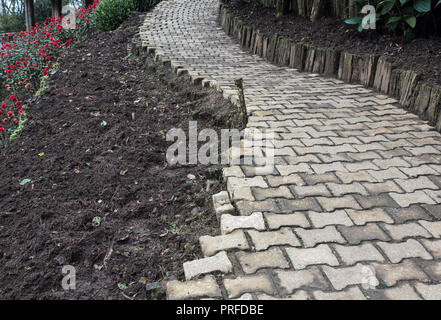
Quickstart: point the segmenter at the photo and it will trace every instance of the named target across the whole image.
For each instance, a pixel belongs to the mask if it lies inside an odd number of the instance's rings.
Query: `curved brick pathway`
[[[224,175],[228,182],[228,192],[216,196],[215,205],[221,220],[221,236],[202,236],[200,240],[205,258],[183,264],[188,282],[169,282],[168,288],[169,299],[219,297],[228,298],[357,299],[374,298],[441,299],[441,136],[423,121],[401,109],[394,100],[359,86],[275,66],[244,51],[222,31],[217,22],[219,3],[215,0],[170,0],[161,2],[147,17],[141,31],[142,45],[154,48],[162,60],[170,60],[178,73],[188,71],[195,81],[203,79],[203,85],[217,85],[227,98],[236,99],[233,79],[244,78],[250,116],[248,127],[268,128],[275,132],[276,169],[272,174],[256,176],[252,166],[225,168]],[[228,197],[232,199],[238,212],[237,216],[229,214],[231,208]],[[214,277],[212,272],[222,272],[224,276]]]

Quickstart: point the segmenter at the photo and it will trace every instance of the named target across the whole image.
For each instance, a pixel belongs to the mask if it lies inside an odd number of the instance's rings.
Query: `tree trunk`
[[[313,0],[312,8],[311,13],[310,20],[314,22],[315,21],[320,18],[322,18],[325,14],[325,0]]]
[[[34,9],[33,0],[25,0],[24,3],[25,15],[26,25],[26,29],[28,32],[32,29],[30,28],[35,25],[35,16]]]
[[[56,18],[62,17],[62,0],[51,0],[52,8],[52,16]]]
[[[278,15],[283,15],[289,12],[290,6],[290,0],[276,0],[276,11]]]

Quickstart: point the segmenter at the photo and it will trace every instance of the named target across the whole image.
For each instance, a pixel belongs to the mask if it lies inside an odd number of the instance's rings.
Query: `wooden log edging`
[[[359,84],[396,98],[402,107],[418,115],[435,127],[437,131],[441,132],[441,86],[421,81],[418,73],[411,70],[404,70],[396,68],[389,57],[372,54],[354,54],[331,49],[317,47],[309,44],[296,42],[292,39],[275,34],[269,36],[263,35],[260,31],[251,26],[245,25],[243,21],[231,14],[227,5],[221,2],[219,23],[227,34],[237,39],[243,48],[275,64],[296,69],[300,71],[320,74],[337,78],[348,83]]]

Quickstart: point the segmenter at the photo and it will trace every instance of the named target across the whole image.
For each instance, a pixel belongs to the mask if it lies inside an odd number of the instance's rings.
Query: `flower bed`
[[[96,0],[86,8],[79,8],[74,12],[62,18],[49,17],[42,25],[36,25],[28,32],[24,31],[9,35],[4,35],[0,44],[0,80],[9,93],[9,97],[0,106],[0,132],[1,140],[5,143],[10,135],[23,119],[23,111],[22,105],[24,97],[29,95],[37,90],[42,79],[47,77],[56,60],[64,54],[80,36],[93,27],[93,13],[100,0]]]

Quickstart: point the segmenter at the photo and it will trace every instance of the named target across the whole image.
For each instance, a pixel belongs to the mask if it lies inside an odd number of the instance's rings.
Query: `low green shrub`
[[[102,0],[98,6],[95,13],[95,21],[97,29],[101,31],[110,31],[114,30],[119,27],[124,20],[129,16],[132,11],[136,10],[135,1],[131,0]]]

